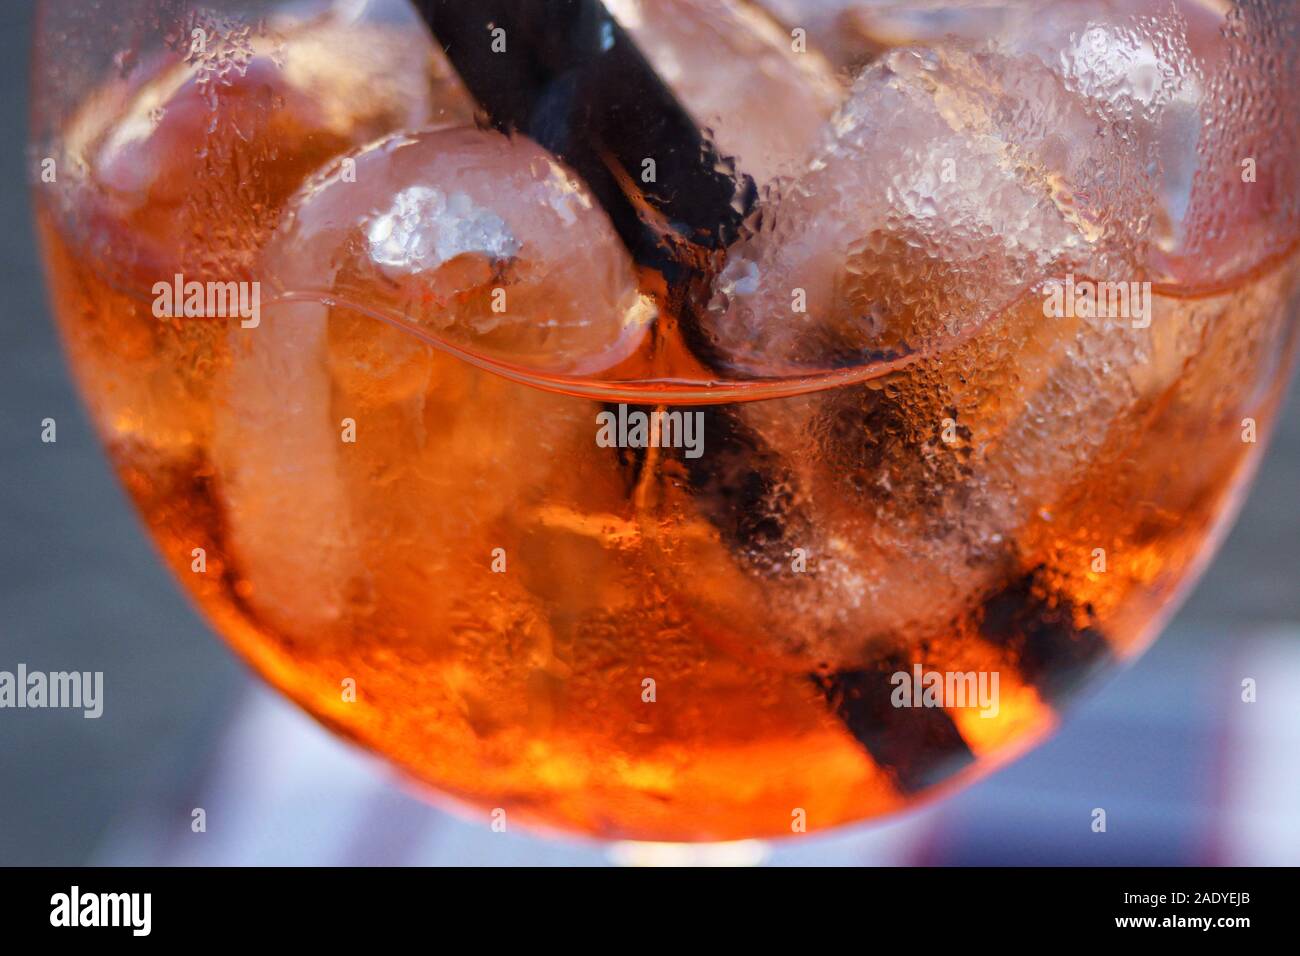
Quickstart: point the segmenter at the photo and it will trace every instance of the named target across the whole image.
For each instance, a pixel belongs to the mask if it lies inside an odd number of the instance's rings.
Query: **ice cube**
[[[1169,246],[1182,243],[1179,237],[1198,163],[1197,151],[1205,84],[1202,64],[1192,53],[1188,35],[1191,28],[1176,4],[1167,4],[1160,13],[1144,11],[1155,3],[1119,3],[1131,10],[1122,12],[1102,3],[1060,4],[1046,17],[1025,22],[1022,30],[1007,39],[1008,46],[1036,54],[1062,76],[1068,88],[1098,103],[1116,122],[1127,122],[1143,150],[1146,163],[1154,171],[1158,200],[1152,240]],[[1194,15],[1208,13],[1200,3],[1183,4]],[[1195,25],[1203,31],[1210,16],[1202,16]]]
[[[711,133],[722,155],[736,160],[737,168],[761,185],[781,174],[793,173],[802,162],[821,127],[843,94],[830,66],[815,51],[796,52],[792,37],[759,10],[736,0],[614,0],[606,5],[696,121]]]
[[[230,357],[214,384],[213,428],[209,453],[215,466],[217,492],[225,508],[225,544],[245,588],[244,599],[256,614],[279,632],[306,638],[343,621],[354,589],[361,581],[354,555],[358,543],[343,482],[342,422],[334,416],[328,363],[326,308],[318,303],[292,303],[269,308],[256,329],[233,329],[228,333]]]
[[[579,180],[551,155],[526,138],[467,128],[392,136],[335,165],[306,186],[263,262],[264,272],[282,292],[316,293],[356,302],[480,355],[549,373],[585,374],[608,368],[632,354],[644,338],[654,310],[640,297],[631,261],[607,217]]]
[[[763,0],[782,22],[807,29],[814,44],[840,66],[869,62],[900,46],[936,46],[955,39],[979,42],[1003,53],[1037,55],[1074,92],[1090,99],[1140,147],[1158,198],[1148,236],[1152,246],[1145,263],[1153,280],[1191,293],[1224,287],[1280,254],[1300,237],[1300,200],[1293,199],[1300,179],[1300,124],[1290,120],[1297,81],[1295,60],[1284,52],[1294,40],[1294,21],[1271,5],[1234,5],[1221,0],[1061,0],[1054,2],[959,0]]]
[[[949,47],[938,51],[896,50],[865,71],[825,132],[806,173],[766,205],[758,232],[732,247],[703,320],[703,336],[716,364],[753,377],[788,375],[908,357],[973,330],[1051,272],[1131,278],[1150,220],[1151,196],[1136,144],[1036,59]]]
[[[1061,77],[1067,88],[1097,104],[1112,123],[1123,126],[1140,147],[1157,195],[1146,266],[1153,280],[1189,292],[1205,292],[1228,285],[1291,246],[1300,236],[1300,207],[1293,197],[1300,180],[1300,124],[1293,120],[1298,78],[1294,58],[1283,53],[1295,39],[1294,21],[1268,5],[1233,5],[1215,0],[1073,0],[1045,5],[1033,4],[990,39],[1001,50],[1035,55]]]
[[[285,201],[315,169],[336,155],[400,128],[471,124],[475,106],[411,10],[384,1],[344,20],[342,7],[319,19],[255,25],[209,13],[196,13],[192,29],[203,32],[201,48],[187,33],[184,48],[150,59],[97,93],[73,120],[66,139],[72,168],[86,171],[88,188],[63,190],[67,215],[77,217],[93,248],[111,270],[128,263],[127,282],[146,287],[177,272],[228,279],[249,275],[257,249],[273,229]]]
[[[1200,162],[1192,184],[1186,215],[1172,241],[1158,250],[1165,255],[1156,261],[1157,276],[1186,290],[1223,288],[1276,260],[1300,242],[1300,92],[1300,63],[1294,54],[1298,27],[1294,9],[1285,4],[1234,3],[1221,24],[1222,54],[1207,67],[1197,154]]]

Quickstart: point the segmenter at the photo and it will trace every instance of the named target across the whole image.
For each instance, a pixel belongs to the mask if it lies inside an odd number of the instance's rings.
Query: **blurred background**
[[[252,676],[198,618],[157,560],[97,444],[69,379],[47,311],[27,199],[26,102],[31,3],[0,3],[0,107],[7,136],[1,150],[0,204],[4,309],[0,345],[0,669],[104,671],[107,707],[98,721],[69,710],[0,710],[0,865],[113,864],[595,864],[683,859],[672,848],[622,848],[493,832],[426,804],[385,765],[334,738]],[[1300,396],[1293,390],[1252,495],[1217,559],[1157,645],[1134,666],[1095,690],[1048,743],[969,790],[896,819],[766,846],[744,844],[698,850],[688,861],[790,864],[1300,864],[1300,586]],[[1258,703],[1240,702],[1242,677],[1258,680]],[[41,419],[58,421],[58,443],[40,442]],[[1090,832],[1093,807],[1107,810],[1108,834]],[[207,833],[191,833],[191,810],[207,812]]]

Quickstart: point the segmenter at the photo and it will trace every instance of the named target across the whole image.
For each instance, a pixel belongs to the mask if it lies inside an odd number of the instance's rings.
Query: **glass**
[[[879,816],[986,772],[1046,735],[1084,685],[1145,648],[1208,558],[1259,459],[1294,354],[1297,214],[1296,19],[1290,4],[1123,0],[1067,3],[620,2],[534,5],[374,2],[43,1],[35,44],[32,185],[56,321],[107,450],[168,564],[213,625],[265,678],[322,722],[494,823],[504,820],[621,840],[696,841],[778,836]]]

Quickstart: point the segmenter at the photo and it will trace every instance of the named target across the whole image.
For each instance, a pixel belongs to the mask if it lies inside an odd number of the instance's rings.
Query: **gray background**
[[[72,388],[49,317],[29,215],[24,152],[30,3],[11,0],[0,5],[0,103],[6,140],[0,151],[2,346],[0,350],[0,668],[105,670],[109,706],[98,722],[67,711],[0,711],[0,864],[72,864],[88,862],[468,862],[601,862],[606,851],[592,845],[486,835],[481,826],[457,821],[409,795],[383,766],[334,740],[259,685],[196,617],[158,561],[108,468]],[[1296,685],[1247,718],[1229,706],[1242,673],[1296,674],[1300,650],[1300,596],[1296,573],[1300,544],[1300,404],[1293,393],[1249,503],[1202,583],[1151,654],[1101,689],[1073,715],[1062,733],[1020,762],[957,796],[894,822],[779,846],[773,862],[1021,862],[1076,863],[1300,862],[1300,791],[1295,790]],[[189,807],[208,806],[213,822],[202,838],[189,834]],[[1110,813],[1111,835],[1099,839],[1087,829],[1090,807]],[[58,443],[40,442],[40,421],[57,419]]]

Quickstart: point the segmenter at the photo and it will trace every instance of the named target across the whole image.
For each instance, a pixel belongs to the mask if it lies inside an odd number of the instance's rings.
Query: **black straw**
[[[698,280],[699,274],[717,268],[718,253],[736,238],[758,195],[754,183],[723,158],[599,0],[417,0],[415,4],[459,75],[498,130],[522,132],[562,159],[586,181],[637,262],[663,272],[671,287]]]

